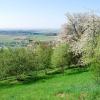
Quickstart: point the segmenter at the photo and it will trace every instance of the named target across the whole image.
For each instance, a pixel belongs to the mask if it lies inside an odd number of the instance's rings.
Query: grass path
[[[11,84],[10,86],[4,85],[0,85],[0,100],[100,100],[100,94],[99,96],[100,91],[100,87],[95,85],[95,83],[93,81],[92,76],[90,72],[84,72],[82,73],[72,74],[68,75],[66,72],[64,75],[58,74],[59,75],[54,75],[54,77],[47,79],[43,79],[36,82],[34,82],[23,84],[16,84],[12,86]]]

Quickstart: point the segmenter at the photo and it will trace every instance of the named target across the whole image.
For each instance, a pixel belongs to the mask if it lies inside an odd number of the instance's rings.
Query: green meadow
[[[42,76],[42,78],[35,81],[33,79],[29,79],[29,81],[25,82],[19,82],[11,78],[7,80],[3,81],[0,81],[0,100],[100,100],[100,87],[94,83],[93,77],[90,71],[83,72],[73,72],[71,71],[70,73],[67,71],[66,70],[64,74],[57,74],[46,76]]]

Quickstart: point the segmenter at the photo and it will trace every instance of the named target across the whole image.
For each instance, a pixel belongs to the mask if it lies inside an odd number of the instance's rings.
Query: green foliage
[[[10,64],[12,65],[12,70],[10,70],[16,74],[21,74],[30,72],[31,70],[35,70],[35,55],[33,51],[31,50],[30,50],[23,48],[17,48],[19,49],[15,49],[13,52],[12,61],[14,63]]]
[[[50,45],[44,44],[39,44],[36,48],[35,52],[36,54],[36,58],[38,70],[42,70],[40,69],[45,70],[45,73],[47,73],[47,69],[51,67],[51,61],[52,47]]]
[[[1,78],[0,76],[1,79],[5,77],[12,76],[16,76],[17,78],[21,76],[23,74],[27,74],[31,72],[31,71],[35,71],[36,70],[35,61],[35,55],[33,50],[29,50],[24,48],[17,48],[15,49],[1,49],[0,54],[0,74]]]
[[[61,44],[56,47],[54,49],[51,61],[53,67],[61,67],[61,71],[64,72],[64,67],[67,66],[68,67],[70,59],[70,57],[69,53],[70,55],[69,50],[69,46],[66,44]]]
[[[10,57],[11,55],[8,49],[1,49],[0,52],[0,78],[3,78],[7,76],[7,72],[9,71],[9,66],[10,68],[9,64],[10,66],[11,58]]]
[[[93,77],[97,84],[100,84],[100,62],[93,62],[91,65],[91,70],[93,73],[94,77]]]
[[[100,84],[100,36],[98,37],[97,38],[97,43],[95,48],[94,51],[92,63],[92,67],[91,68],[94,74],[96,82]]]
[[[32,49],[24,48],[12,48],[4,49],[0,49],[0,79],[1,79],[11,76],[16,76],[17,79],[22,77],[23,75],[27,75],[31,73],[36,73],[36,74],[41,70],[42,70],[46,73],[44,74],[47,74],[47,70],[51,68],[51,63],[52,49],[51,45],[45,44],[41,44],[41,43],[38,45],[33,49],[31,48]]]
[[[86,64],[90,64],[91,66],[91,71],[93,72],[94,78],[98,84],[99,82],[100,84],[100,35],[98,35],[93,39],[95,40],[90,41],[86,47],[86,50],[84,55],[83,56],[83,60],[85,63]]]

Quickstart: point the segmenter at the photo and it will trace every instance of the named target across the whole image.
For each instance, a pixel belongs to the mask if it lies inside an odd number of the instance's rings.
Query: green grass
[[[23,35],[1,35],[0,33],[0,40],[4,41],[8,41],[6,40],[11,41],[17,38],[25,38],[27,36]]]
[[[1,81],[0,84],[0,100],[100,100],[100,87],[97,85],[95,83],[92,78],[92,74],[89,72],[74,73],[68,74],[66,71],[64,75],[60,74],[52,75],[48,78],[48,76],[35,82],[31,80],[30,82],[10,85],[6,82]],[[16,84],[16,81],[15,82]]]
[[[52,36],[40,35],[32,35],[34,36],[30,36],[28,37],[32,37],[30,38],[36,41],[49,41],[56,40],[54,39],[58,36]]]

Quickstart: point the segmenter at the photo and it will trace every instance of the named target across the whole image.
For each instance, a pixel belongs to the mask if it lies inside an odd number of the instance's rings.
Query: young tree
[[[2,79],[8,76],[8,72],[10,68],[10,65],[9,67],[11,59],[11,54],[9,50],[10,49],[0,49],[0,79]]]
[[[36,57],[38,70],[42,70],[41,69],[45,71],[45,74],[47,74],[47,69],[50,68],[51,64],[50,65],[51,61],[52,47],[50,45],[46,44],[39,44],[36,48],[35,52],[36,50]]]
[[[93,72],[94,78],[98,84],[99,82],[100,84],[100,34],[98,34],[94,39],[93,37],[94,40],[89,41],[87,45],[86,46],[85,50],[83,54],[83,58],[82,59],[85,64],[89,64],[90,66],[91,71]]]
[[[12,61],[11,65],[12,67],[10,71],[8,72],[13,75],[14,75],[18,78],[20,78],[22,74],[25,74],[26,75],[33,71],[34,73],[36,71],[35,60],[35,56],[34,51],[26,49],[27,48],[18,48],[12,51],[13,54],[12,55]]]
[[[36,69],[35,56],[34,50],[30,50],[25,48],[15,48],[11,49],[12,48],[8,49],[1,49],[0,52],[0,76],[1,78],[11,76],[16,76],[17,79],[23,78],[20,76],[24,75],[27,75],[32,72],[35,73]]]
[[[58,46],[54,48],[53,54],[52,57],[51,62],[54,68],[55,67],[60,67],[61,68],[61,72],[64,73],[64,67],[67,66],[68,68],[70,59],[69,50],[69,46],[66,44],[59,44]]]

